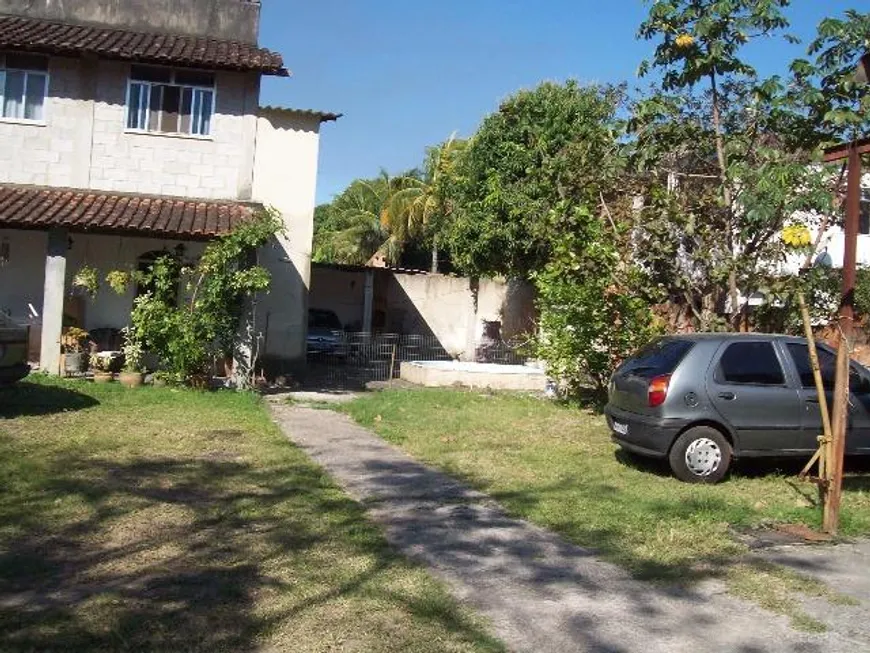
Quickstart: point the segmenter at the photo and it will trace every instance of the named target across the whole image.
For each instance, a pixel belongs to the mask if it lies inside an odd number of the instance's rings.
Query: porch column
[[[372,324],[374,285],[374,270],[369,269],[365,272],[364,295],[363,320],[362,329],[364,333],[371,333],[372,329]]]
[[[66,261],[68,246],[68,232],[64,229],[52,229],[48,235],[46,255],[42,316],[40,366],[43,371],[52,374],[60,374],[60,349],[65,291]]]

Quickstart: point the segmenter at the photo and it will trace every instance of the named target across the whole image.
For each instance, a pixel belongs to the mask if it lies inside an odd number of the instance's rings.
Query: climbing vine
[[[195,265],[184,266],[170,254],[159,258],[137,279],[146,292],[135,300],[132,315],[132,331],[147,350],[158,356],[166,370],[179,379],[191,383],[206,374],[213,360],[232,354],[245,300],[269,288],[271,280],[270,273],[256,262],[256,251],[280,231],[282,223],[276,212],[264,211],[229,234],[209,243]],[[180,302],[176,295],[180,284],[186,290]]]

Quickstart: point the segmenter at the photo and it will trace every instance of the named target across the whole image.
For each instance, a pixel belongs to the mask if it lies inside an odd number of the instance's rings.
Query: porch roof
[[[185,240],[205,240],[231,232],[238,224],[250,218],[259,206],[251,203],[159,196],[77,189],[0,184],[0,227],[43,230],[61,226],[74,232],[86,232],[175,238]]]
[[[252,44],[187,35],[135,31],[101,26],[58,22],[11,15],[0,15],[0,49],[11,49],[64,56],[79,56],[88,55],[118,60],[214,69],[260,72],[267,75],[288,76],[281,55]]]

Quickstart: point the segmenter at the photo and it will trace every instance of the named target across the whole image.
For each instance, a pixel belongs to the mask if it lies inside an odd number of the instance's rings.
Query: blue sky
[[[497,109],[499,102],[520,88],[531,87],[541,81],[575,78],[583,82],[638,82],[635,72],[640,61],[651,53],[652,43],[635,40],[635,32],[648,8],[642,0],[442,0],[427,3],[392,0],[263,0],[261,45],[280,51],[294,76],[288,79],[266,79],[264,103],[345,113],[338,122],[323,125],[317,201],[327,201],[357,177],[375,176],[381,168],[397,173],[420,164],[426,147],[444,140],[454,131],[463,137],[472,134],[485,115]],[[808,42],[820,20],[827,15],[841,16],[845,9],[862,7],[867,0],[794,0],[790,12],[792,32]],[[788,61],[800,54],[805,46],[791,47],[779,41],[753,46],[750,58],[764,74],[783,72]]]

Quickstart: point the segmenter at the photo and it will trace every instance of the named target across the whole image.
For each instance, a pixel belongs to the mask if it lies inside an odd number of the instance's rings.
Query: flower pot
[[[210,386],[210,376],[203,374],[195,374],[188,377],[187,382],[190,387],[197,390],[207,390]]]
[[[86,368],[86,358],[84,352],[72,352],[64,354],[65,362],[65,369],[68,374],[80,374],[84,372]]]
[[[94,382],[99,384],[103,384],[112,382],[114,377],[113,373],[105,371],[94,371],[93,378]]]
[[[140,372],[136,372],[122,371],[119,375],[119,380],[122,385],[131,388],[139,387],[143,385],[144,378],[144,374]]]

